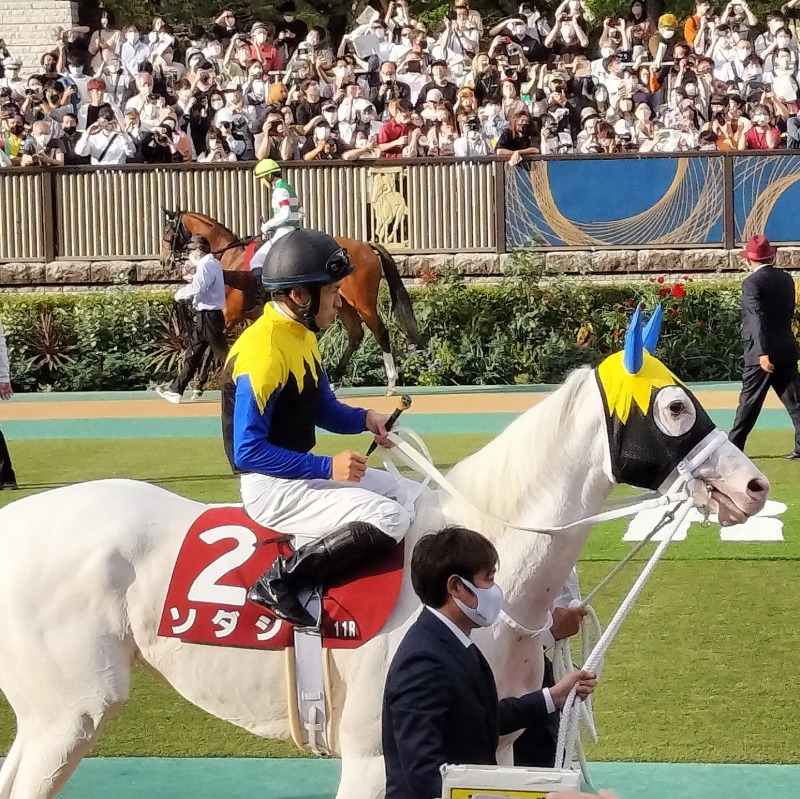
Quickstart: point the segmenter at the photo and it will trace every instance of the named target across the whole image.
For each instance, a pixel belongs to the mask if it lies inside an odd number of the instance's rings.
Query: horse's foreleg
[[[385,785],[386,781],[384,761],[382,756],[357,757],[348,756],[343,752],[341,776],[336,799],[382,799],[385,795]]]
[[[361,344],[364,334],[361,321],[358,315],[351,305],[342,297],[342,304],[339,314],[348,335],[348,342],[337,365],[330,371],[329,376],[332,383],[338,382],[343,376],[351,358]]]

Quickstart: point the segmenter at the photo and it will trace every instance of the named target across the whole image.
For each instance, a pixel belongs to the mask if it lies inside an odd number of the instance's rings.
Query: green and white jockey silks
[[[271,203],[272,217],[262,225],[262,233],[266,236],[273,235],[259,249],[252,258],[250,265],[251,271],[258,277],[262,273],[264,264],[273,242],[300,228],[303,215],[297,195],[293,187],[284,178],[278,178],[273,185]]]

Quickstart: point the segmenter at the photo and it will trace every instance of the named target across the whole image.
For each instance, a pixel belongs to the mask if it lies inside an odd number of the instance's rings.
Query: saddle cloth
[[[184,538],[172,574],[161,617],[158,635],[197,644],[271,650],[293,647],[293,627],[246,599],[247,590],[280,554],[286,555],[292,551],[288,538],[258,525],[240,507],[214,507],[206,510],[195,520]],[[327,649],[356,649],[374,637],[385,624],[397,601],[403,577],[404,547],[402,543],[388,552],[371,560],[346,583],[329,589],[323,599],[322,643]]]

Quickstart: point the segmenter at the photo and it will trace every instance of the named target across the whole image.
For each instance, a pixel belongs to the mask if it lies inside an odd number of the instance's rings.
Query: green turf
[[[800,586],[797,485],[798,465],[775,457],[791,447],[790,433],[761,431],[754,435],[751,450],[772,483],[772,496],[791,506],[784,516],[786,542],[766,544],[720,543],[715,529],[692,528],[688,540],[674,545],[611,651],[597,698],[597,715],[603,741],[590,753],[594,759],[675,762],[787,763],[800,761],[800,698],[794,690],[791,667],[800,642],[795,609]],[[149,479],[182,494],[207,501],[229,501],[237,499],[237,483],[230,475],[219,443],[207,439],[11,442],[20,482],[30,488],[18,493],[0,492],[0,504],[48,486],[96,477],[125,476]],[[195,709],[143,670],[136,670],[132,700],[93,753],[107,756],[280,756],[296,754],[287,744],[260,740]],[[631,545],[621,543],[622,523],[597,528],[590,539],[580,571],[584,588],[592,586]],[[435,459],[443,468],[480,446],[487,436],[429,436]],[[597,604],[604,620],[633,578],[631,570]],[[0,751],[10,745],[14,720],[4,704],[0,708]],[[333,444],[363,448],[364,439],[345,440],[322,439],[320,450],[330,452]]]

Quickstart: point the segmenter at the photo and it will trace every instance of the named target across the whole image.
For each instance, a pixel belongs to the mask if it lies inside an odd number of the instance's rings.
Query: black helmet
[[[211,247],[207,238],[197,234],[190,237],[186,245],[186,251],[190,252],[199,249],[205,254],[209,254],[211,251]]]
[[[304,285],[324,285],[336,282],[351,274],[354,268],[346,251],[330,236],[320,231],[309,229],[298,229],[274,241],[267,256],[262,273],[262,280],[266,289],[273,291]]]

